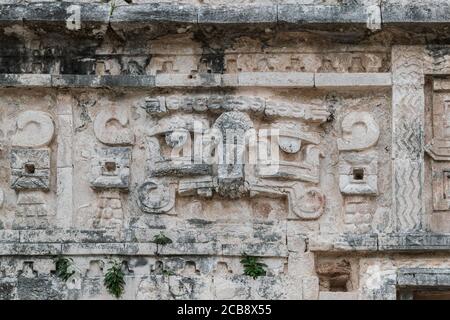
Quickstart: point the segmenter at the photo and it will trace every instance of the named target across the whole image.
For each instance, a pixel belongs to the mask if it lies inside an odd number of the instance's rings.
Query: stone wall
[[[450,48],[447,35],[450,24],[450,7],[447,2],[407,1],[243,1],[242,7],[224,6],[227,0],[208,1],[50,2],[0,1],[0,299],[113,299],[102,282],[113,261],[121,263],[126,283],[122,299],[380,299],[412,298],[409,294],[397,295],[397,289],[449,287],[450,231]],[[255,279],[246,275],[241,260],[246,253],[266,265],[266,274]],[[72,258],[73,275],[65,282],[56,275],[55,257]],[[158,246],[154,237],[163,234],[173,242]]]

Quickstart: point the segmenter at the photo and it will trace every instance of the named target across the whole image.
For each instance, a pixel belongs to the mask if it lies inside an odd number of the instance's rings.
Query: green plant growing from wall
[[[162,269],[162,274],[165,276],[172,276],[176,274],[173,272],[174,271],[164,269],[163,271]]]
[[[160,246],[164,246],[172,243],[173,241],[162,232],[158,233],[160,234],[154,236],[153,241],[157,246],[155,254],[158,255],[159,253],[159,248]]]
[[[110,294],[111,294],[117,298],[121,297],[124,292],[125,281],[124,277],[126,276],[122,270],[122,266],[121,262],[117,261],[113,261],[111,267],[107,270],[104,281],[104,284]]]
[[[73,264],[73,260],[71,258],[61,257],[63,256],[59,256],[54,259],[56,270],[56,275],[61,279],[66,282],[75,272]]]
[[[245,253],[243,253],[243,257],[240,261],[244,268],[244,275],[250,276],[254,279],[258,278],[257,277],[266,275],[266,270],[263,268],[267,267],[267,265],[263,263],[259,262],[257,257],[250,256]]]
[[[111,0],[110,6],[110,10],[109,15],[112,16],[114,11],[116,7],[116,3],[114,2],[117,0],[113,0],[112,2]]]

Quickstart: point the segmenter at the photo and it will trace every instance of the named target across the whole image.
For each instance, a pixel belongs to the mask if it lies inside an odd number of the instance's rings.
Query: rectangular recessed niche
[[[354,168],[353,171],[353,180],[358,181],[363,181],[364,179],[364,169],[362,168]]]

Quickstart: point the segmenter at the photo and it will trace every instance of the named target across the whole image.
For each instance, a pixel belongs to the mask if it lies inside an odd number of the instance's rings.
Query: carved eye
[[[27,163],[29,164],[25,164],[24,169],[26,174],[35,174],[35,165],[31,163]]]

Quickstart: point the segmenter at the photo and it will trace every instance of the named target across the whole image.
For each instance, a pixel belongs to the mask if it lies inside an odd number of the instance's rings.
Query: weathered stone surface
[[[50,186],[50,153],[48,149],[39,149],[35,150],[27,149],[13,149],[11,152],[11,157],[10,161],[11,165],[11,188],[18,190],[28,189],[29,190],[34,190],[39,189],[48,190]]]
[[[152,3],[128,5],[122,5],[115,8],[111,17],[111,23],[132,22],[146,23],[163,22],[170,22],[197,23],[198,20],[197,15],[198,10],[195,6],[189,5],[179,5],[161,2],[162,3]]]
[[[207,7],[209,6],[200,7],[198,19],[198,23],[213,24],[237,24],[248,23],[250,24],[255,23],[262,24],[260,23],[277,24],[277,5],[270,5],[258,4],[251,6],[246,6],[244,11],[241,6],[231,6]]]
[[[425,268],[402,268],[397,271],[397,283],[399,286],[412,287],[426,287],[441,286],[445,287],[450,285],[450,270],[442,268],[429,269]]]
[[[314,74],[308,73],[294,73],[290,74],[282,73],[258,73],[254,72],[252,73],[239,73],[238,78],[238,82],[240,86],[251,86],[284,87],[314,87]]]
[[[109,21],[110,6],[108,4],[94,3],[89,3],[77,6],[76,4],[72,4],[68,2],[43,2],[39,3],[30,3],[23,6],[21,18],[27,23],[44,22],[46,23],[66,21],[71,15],[71,8],[75,5],[80,11],[80,20],[85,23],[93,22],[98,23],[104,23]]]
[[[319,300],[358,300],[358,296],[357,293],[353,292],[320,292],[319,295]]]
[[[382,14],[384,23],[395,23],[399,24],[406,23],[413,21],[416,23],[431,23],[448,22],[448,18],[450,13],[450,7],[448,3],[440,1],[436,1],[435,6],[429,6],[428,4],[420,3],[409,3],[399,4],[386,2],[382,4]]]
[[[122,299],[411,299],[419,289],[449,290],[450,223],[450,84],[449,4],[444,1],[373,0],[369,1],[245,1],[231,5],[225,1],[140,1],[132,3],[62,2],[57,1],[18,3],[8,0],[0,8],[0,299],[113,299],[102,283],[113,259],[122,264],[126,285]],[[71,259],[74,273],[66,283],[56,276],[54,257],[60,255]],[[244,254],[257,258],[266,272],[255,279],[245,275]]]
[[[380,235],[379,240],[379,244],[380,250],[407,251],[438,250],[442,250],[447,251],[449,248],[448,244],[450,240],[448,236],[444,234],[431,234],[412,233],[408,234],[394,234]]]
[[[392,83],[391,77],[391,73],[316,73],[314,77],[314,83],[315,87],[320,88],[337,88],[366,89],[370,87],[390,87]]]
[[[91,170],[91,175],[90,179],[92,187],[96,189],[128,189],[129,185],[131,160],[131,149],[126,147],[112,147],[110,148],[105,148],[97,149],[96,153],[92,159]]]

